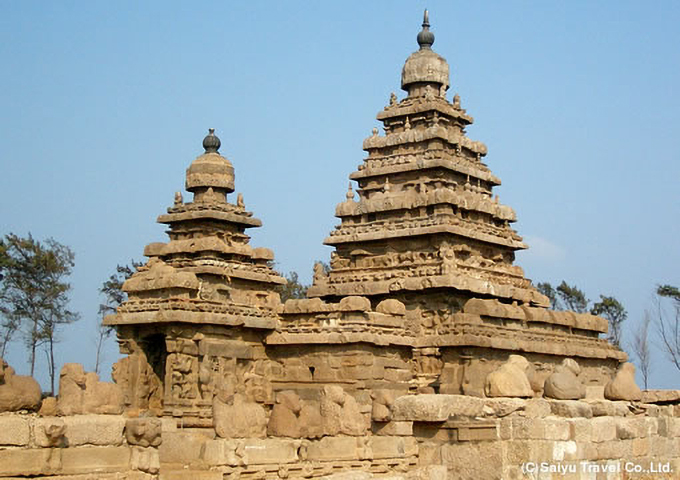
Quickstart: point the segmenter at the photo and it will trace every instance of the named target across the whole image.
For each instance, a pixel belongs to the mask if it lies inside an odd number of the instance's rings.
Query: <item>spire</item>
[[[429,29],[430,25],[429,20],[429,13],[426,8],[424,11],[424,16],[422,25],[422,29],[417,36],[417,41],[421,49],[430,49],[434,42],[435,38],[433,33]]]
[[[422,29],[417,36],[417,41],[420,47],[417,51],[410,55],[406,61],[402,70],[402,89],[408,92],[410,97],[417,96],[421,96],[426,93],[424,89],[427,83],[437,91],[441,92],[443,87],[445,93],[449,86],[449,67],[445,59],[431,49],[435,39],[434,34],[430,31],[429,14],[428,10],[424,10]]]

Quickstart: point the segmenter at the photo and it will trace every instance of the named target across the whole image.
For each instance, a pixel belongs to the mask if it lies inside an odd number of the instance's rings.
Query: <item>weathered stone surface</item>
[[[552,400],[550,403],[552,414],[558,416],[575,418],[579,417],[586,418],[592,418],[593,414],[592,409],[589,404],[581,401],[569,400]]]
[[[261,440],[244,440],[242,445],[243,459],[244,464],[249,465],[261,465],[280,464],[295,463],[298,459],[298,448],[300,445],[300,441],[294,440],[272,439],[263,439]]]
[[[63,436],[63,446],[73,447],[86,445],[113,446],[122,444],[125,420],[122,416],[102,415],[78,415],[61,418],[49,417],[37,418],[35,422],[35,436],[37,444],[44,447],[59,445],[59,439]],[[63,433],[61,426],[63,424]]]
[[[623,417],[630,414],[630,410],[626,402],[618,401],[598,400],[596,401],[589,401],[587,402],[590,406],[592,410],[593,416],[597,417],[602,416]]]
[[[387,423],[377,423],[373,425],[373,431],[375,435],[402,436],[409,436],[413,435],[413,422],[407,422],[391,421]]]
[[[642,399],[642,392],[636,384],[635,381],[635,366],[631,363],[624,363],[619,368],[613,380],[606,385],[604,393],[606,399],[611,400],[616,400],[639,401]]]
[[[369,426],[367,419],[361,412],[356,400],[339,386],[324,386],[321,401],[321,412],[323,431],[326,435],[336,435],[341,433],[347,435],[353,435],[357,436],[366,434]]]
[[[63,366],[60,374],[59,393],[57,404],[57,415],[94,414],[120,414],[123,410],[123,401],[121,389],[115,384],[104,382],[100,382],[97,374],[93,372],[85,373],[81,364],[69,363]]]
[[[41,390],[39,384],[32,377],[16,375],[14,369],[7,364],[1,356],[0,359],[0,412],[13,412],[21,410],[28,410],[33,411],[39,408],[41,401]]]
[[[529,363],[524,357],[517,355],[510,355],[508,361],[487,376],[485,383],[485,394],[490,397],[532,397],[534,393],[527,376],[527,371],[529,367]]]
[[[526,416],[532,418],[540,418],[545,417],[551,414],[551,403],[545,399],[539,398],[532,399],[526,400],[524,411]]]
[[[129,469],[131,453],[131,448],[121,446],[121,447],[110,446],[108,447],[91,447],[69,448],[61,449],[61,468],[60,472],[64,475],[91,474],[94,472],[100,473],[115,472],[124,472]]]
[[[475,417],[483,415],[484,409],[484,400],[479,398],[459,395],[422,394],[398,397],[394,402],[393,407],[393,420],[400,421],[433,422],[442,422],[447,420],[451,417]]]
[[[203,462],[202,453],[205,445],[212,440],[205,434],[192,431],[185,431],[179,430],[176,432],[164,432],[162,444],[158,447],[161,464],[179,464],[184,466],[195,465],[199,465]]]
[[[55,470],[58,470],[61,466],[61,457],[58,452],[51,449],[9,449],[7,450],[0,450],[0,477],[23,477],[43,475]]]
[[[125,428],[125,437],[128,444],[143,447],[156,447],[161,444],[162,440],[161,434],[162,430],[162,424],[161,419],[155,418],[131,418],[126,421]]]
[[[394,390],[388,390],[382,389],[371,392],[371,396],[373,400],[371,416],[372,420],[378,422],[386,422],[390,420],[392,415],[391,410],[396,394]]]
[[[44,417],[57,416],[57,397],[47,397],[42,400],[42,403],[38,414]]]
[[[29,418],[25,416],[11,415],[0,415],[0,447],[5,446],[24,446],[28,444],[30,436],[30,429]]]
[[[398,300],[394,299],[387,299],[382,301],[377,305],[376,310],[378,313],[382,313],[392,315],[402,316],[406,314],[406,309],[404,304]]]
[[[486,400],[485,401],[483,411],[485,415],[497,417],[504,417],[518,411],[523,411],[526,407],[527,401],[517,398],[491,398]]]
[[[300,414],[302,410],[302,403],[299,396],[293,391],[283,391],[276,394],[276,404],[272,410],[267,427],[267,435],[272,436],[280,436],[298,438],[301,436],[302,426],[300,423]]]
[[[546,380],[544,386],[544,396],[555,399],[566,400],[575,400],[584,398],[586,394],[585,387],[578,379],[581,370],[579,366],[573,359],[567,358],[555,370]]]
[[[651,404],[680,403],[680,390],[643,390],[641,400],[642,403]]]
[[[133,469],[142,471],[151,474],[157,474],[160,470],[160,463],[158,450],[154,448],[150,448],[132,447],[131,451],[130,466]]]
[[[304,444],[301,451],[301,456],[305,459],[311,461],[342,461],[359,460],[358,441],[356,437],[327,437]]]
[[[338,306],[340,310],[354,311],[358,311],[365,312],[371,310],[371,306],[370,301],[368,298],[360,296],[349,296],[342,298]]]
[[[63,418],[55,417],[43,417],[36,420],[34,424],[34,434],[36,444],[41,447],[61,447],[67,444],[65,436],[66,430],[66,423]]]
[[[246,438],[250,437],[259,438],[264,438],[266,434],[267,422],[265,410],[262,406],[250,400],[242,394],[236,394],[223,400],[217,396],[213,399],[213,414],[215,431],[220,437],[227,438]]]

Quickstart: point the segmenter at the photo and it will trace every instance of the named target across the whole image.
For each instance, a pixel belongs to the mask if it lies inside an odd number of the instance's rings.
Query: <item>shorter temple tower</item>
[[[114,366],[114,380],[123,386],[128,408],[150,409],[164,415],[183,416],[185,425],[211,425],[212,398],[217,388],[258,390],[259,381],[252,364],[264,356],[263,333],[276,328],[280,299],[275,287],[286,282],[270,267],[274,257],[271,249],[250,247],[246,229],[261,226],[261,222],[245,209],[242,195],[238,193],[235,204],[228,201],[228,195],[234,192],[234,170],[230,161],[219,153],[220,141],[212,129],[202,142],[205,152],[194,160],[186,172],[186,190],[193,193],[193,201],[185,203],[180,192],[176,193],[173,205],[157,221],[168,226],[169,243],[150,243],[143,252],[150,260],[122,286],[130,298],[104,322],[117,328],[121,352],[129,355]],[[259,392],[255,396],[266,397],[266,393]]]

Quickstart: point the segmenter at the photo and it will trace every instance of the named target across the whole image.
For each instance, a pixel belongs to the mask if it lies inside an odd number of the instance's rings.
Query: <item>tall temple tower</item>
[[[518,350],[543,354],[577,355],[604,360],[608,370],[626,355],[596,337],[607,329],[606,320],[593,316],[548,310],[550,300],[535,289],[520,267],[513,264],[516,250],[528,248],[511,225],[517,219],[513,209],[500,203],[492,189],[501,183],[483,161],[488,151],[483,143],[469,139],[465,128],[474,121],[462,106],[457,93],[450,102],[446,95],[450,85],[448,62],[432,49],[434,39],[426,10],[421,30],[417,36],[419,49],[408,57],[402,69],[401,88],[408,94],[401,100],[392,92],[388,105],[376,116],[383,124],[384,136],[376,129],[362,144],[368,156],[352,175],[346,200],[337,206],[336,215],[342,221],[323,243],[334,247],[329,274],[315,266],[314,283],[307,295],[332,302],[346,296],[366,296],[374,307],[386,299],[397,299],[406,306],[407,329],[423,347],[449,347],[450,364],[465,364],[467,359],[493,358],[501,351]],[[479,393],[479,385],[469,392]],[[355,193],[351,181],[358,183]]]
[[[220,141],[212,129],[202,142],[206,152],[197,157],[186,171],[186,190],[193,193],[193,201],[185,203],[181,192],[175,194],[174,204],[157,221],[168,226],[169,243],[150,243],[143,252],[150,260],[122,286],[130,298],[104,323],[116,326],[122,353],[129,355],[114,367],[114,380],[123,384],[128,408],[153,409],[158,413],[173,416],[182,415],[186,426],[211,424],[213,394],[225,383],[219,379],[243,377],[243,369],[263,354],[262,340],[265,334],[277,326],[280,298],[274,287],[286,283],[271,267],[274,256],[270,249],[250,247],[246,229],[261,226],[261,222],[246,211],[242,195],[238,194],[235,203],[229,203],[226,196],[234,192],[234,170],[230,161],[219,153]],[[257,375],[251,374],[250,388],[257,388]]]
[[[483,143],[468,139],[465,129],[474,121],[463,108],[457,94],[451,103],[445,98],[449,85],[449,67],[446,60],[432,50],[433,38],[426,11],[421,33],[417,36],[420,49],[407,58],[402,71],[401,86],[408,96],[399,101],[393,92],[389,104],[376,116],[383,124],[385,135],[379,135],[377,128],[363,145],[368,157],[349,178],[358,183],[357,201],[350,182],[346,201],[337,206],[336,215],[342,221],[324,242],[336,248],[332,255],[331,270],[327,279],[318,275],[309,295],[330,299],[346,295],[367,295],[377,302],[386,296],[399,297],[411,309],[425,301],[436,309],[457,312],[469,298],[496,298],[507,304],[548,306],[548,300],[534,289],[520,267],[513,265],[516,250],[527,248],[521,238],[509,225],[517,219],[511,207],[502,205],[491,190],[501,182],[482,161],[488,150]]]

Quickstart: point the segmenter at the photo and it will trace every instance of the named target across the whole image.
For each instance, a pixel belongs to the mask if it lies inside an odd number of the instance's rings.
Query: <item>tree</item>
[[[305,298],[308,287],[300,283],[298,273],[292,271],[283,277],[287,279],[287,284],[278,286],[277,290],[280,295],[282,303],[289,299],[301,299]]]
[[[58,340],[57,331],[61,325],[71,323],[78,319],[78,314],[67,309],[71,285],[64,280],[71,274],[74,265],[74,254],[70,248],[50,239],[43,242],[37,241],[29,234],[26,239],[10,233],[0,240],[0,265],[2,276],[0,287],[0,312],[3,316],[3,351],[15,332],[22,330],[29,353],[30,373],[32,377],[35,373],[36,353],[40,347],[44,347],[48,361],[52,391],[54,391],[55,376],[54,345]]]
[[[560,310],[559,305],[559,301],[556,290],[552,286],[549,282],[541,282],[536,285],[537,290],[542,294],[546,296],[550,301],[550,308],[554,310]]]
[[[101,303],[98,311],[101,318],[98,327],[97,344],[95,364],[94,372],[99,373],[99,369],[102,361],[102,352],[104,341],[109,338],[114,329],[112,326],[107,326],[103,324],[103,320],[107,315],[115,313],[117,309],[123,302],[127,300],[127,295],[122,289],[123,283],[132,276],[143,263],[132,260],[129,265],[117,265],[115,273],[109,276],[107,280],[103,282],[102,286],[99,291],[104,297],[104,303]]]
[[[676,287],[669,285],[661,285],[657,287],[656,296],[656,307],[657,313],[656,326],[664,349],[669,358],[676,368],[680,371],[680,290]],[[670,314],[664,304],[666,300],[670,301],[672,310],[675,312]]]
[[[651,316],[649,312],[645,311],[643,322],[641,323],[633,334],[633,338],[631,344],[631,348],[637,359],[637,364],[643,378],[644,384],[644,388],[648,390],[648,384],[651,368],[651,353],[649,345],[648,329],[651,322]]]
[[[582,290],[579,289],[575,286],[570,286],[564,281],[556,288],[559,298],[564,305],[566,310],[570,310],[579,313],[587,313],[589,301]]]
[[[611,297],[600,295],[600,301],[594,304],[591,310],[591,314],[601,316],[608,320],[609,328],[607,339],[612,343],[618,347],[621,347],[622,341],[622,325],[627,317],[627,312],[621,303],[613,297]]]

